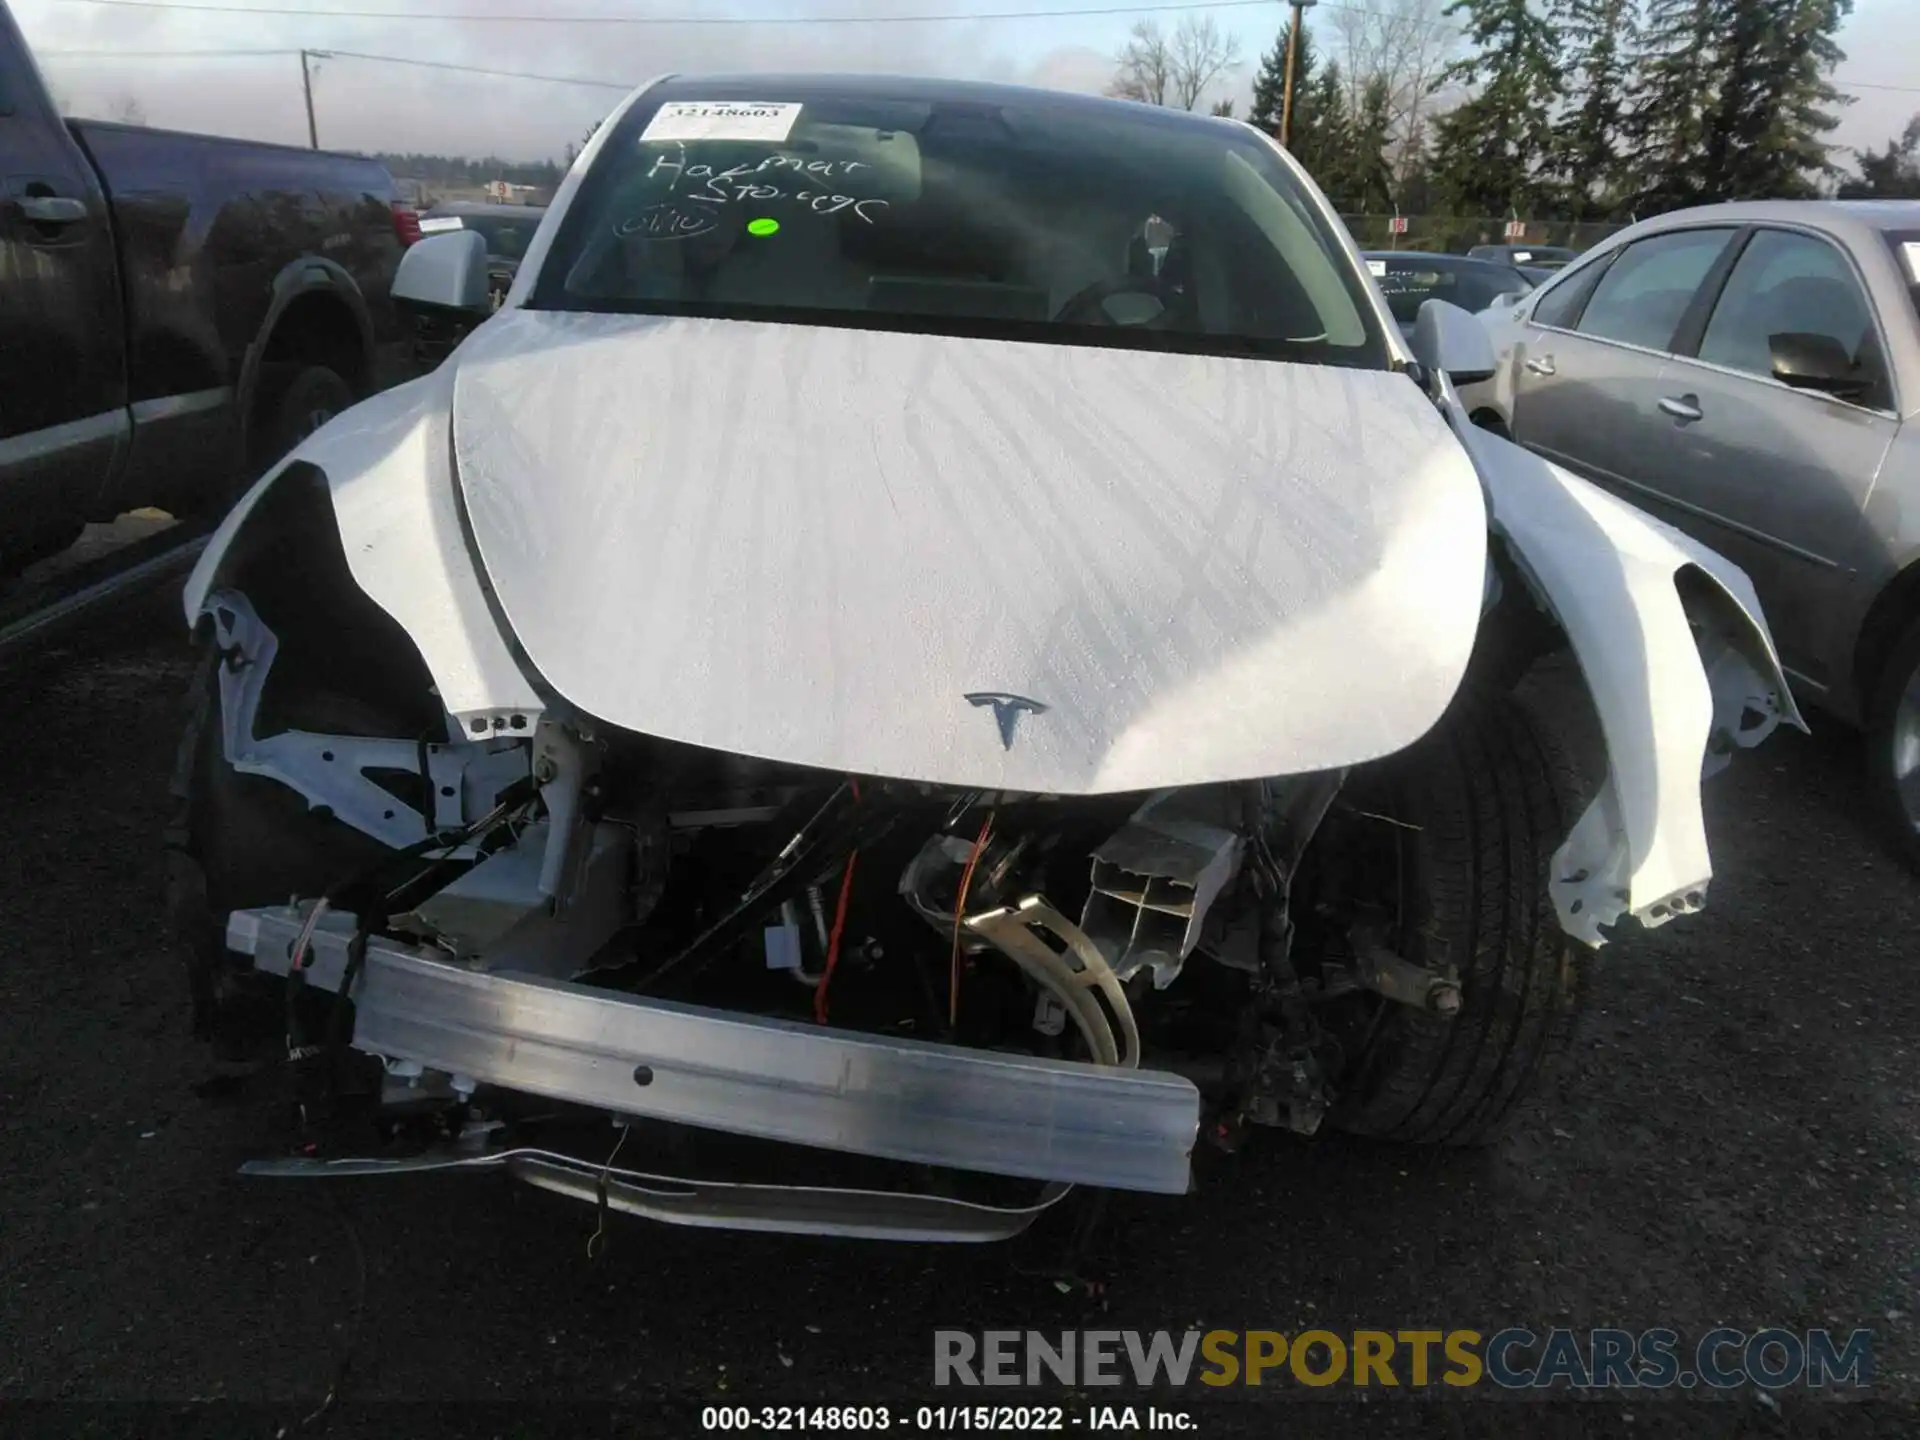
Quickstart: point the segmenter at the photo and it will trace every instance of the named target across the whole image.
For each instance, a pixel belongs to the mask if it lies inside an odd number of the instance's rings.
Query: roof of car
[[[520,204],[496,202],[450,201],[431,206],[421,218],[442,218],[467,215],[506,218],[512,218],[524,216],[537,217],[547,208],[544,204]]]
[[[997,83],[896,75],[792,72],[784,74],[674,74],[661,78],[648,92],[664,100],[752,100],[770,103],[780,101],[783,89],[792,94],[828,95],[853,99],[899,99],[953,106],[1015,106],[1096,117],[1126,116],[1134,120],[1171,128],[1247,130],[1253,128],[1242,121],[1089,94]]]
[[[1683,223],[1690,224],[1716,221],[1742,223],[1773,222],[1807,225],[1838,236],[1859,240],[1877,240],[1881,232],[1900,230],[1920,230],[1920,200],[1843,201],[1839,200],[1771,201],[1739,201],[1674,211],[1639,223],[1626,233],[1650,232]]]
[[[1384,260],[1405,259],[1442,262],[1478,266],[1487,265],[1499,268],[1512,268],[1503,262],[1449,252],[1433,252],[1409,250],[1368,250],[1363,252],[1363,258]]]

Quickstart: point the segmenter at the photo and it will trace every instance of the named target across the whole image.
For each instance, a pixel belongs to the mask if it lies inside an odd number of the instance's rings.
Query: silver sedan
[[[1735,560],[1750,574],[1801,697],[1867,732],[1874,787],[1911,861],[1920,866],[1920,202],[1752,202],[1680,211],[1627,229],[1516,305],[1484,315],[1500,360],[1494,376],[1463,396],[1477,421],[1619,493]]]

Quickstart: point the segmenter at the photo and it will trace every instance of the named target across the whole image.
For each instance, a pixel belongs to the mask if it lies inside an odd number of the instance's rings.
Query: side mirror
[[[483,318],[490,312],[485,238],[475,231],[463,229],[428,235],[406,249],[391,287],[393,300],[436,310],[470,311]]]
[[[1773,376],[1790,387],[1846,398],[1855,398],[1867,392],[1870,383],[1857,370],[1851,357],[1837,340],[1825,334],[1802,332],[1782,332],[1769,335],[1769,346]]]
[[[1422,303],[1416,317],[1411,345],[1415,358],[1427,370],[1444,372],[1456,386],[1476,383],[1493,378],[1498,362],[1491,340],[1481,322],[1464,309],[1443,300],[1430,299]]]

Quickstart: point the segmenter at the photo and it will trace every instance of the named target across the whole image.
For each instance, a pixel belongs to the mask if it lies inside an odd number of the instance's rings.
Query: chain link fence
[[[1362,250],[1393,249],[1461,253],[1479,244],[1526,244],[1563,246],[1583,250],[1628,227],[1622,223],[1527,220],[1523,236],[1507,235],[1510,218],[1439,216],[1425,215],[1398,217],[1381,214],[1345,214],[1341,217]],[[1405,233],[1392,233],[1395,218],[1405,221]]]

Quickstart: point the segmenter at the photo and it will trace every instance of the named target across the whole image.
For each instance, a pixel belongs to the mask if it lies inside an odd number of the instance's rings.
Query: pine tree
[[[1727,0],[1650,0],[1633,60],[1637,77],[1622,128],[1630,152],[1629,183],[1639,210],[1660,211],[1696,203],[1705,190],[1704,161],[1708,106],[1714,94],[1715,40]]]
[[[1812,195],[1820,179],[1835,173],[1829,139],[1842,98],[1827,78],[1842,56],[1834,38],[1853,0],[1651,0],[1642,57],[1642,79],[1626,129],[1635,144],[1640,206],[1656,210],[1716,200]]]
[[[1357,207],[1350,181],[1350,123],[1345,100],[1345,82],[1337,62],[1328,62],[1304,93],[1296,86],[1292,153],[1338,209],[1352,211]]]
[[[1889,141],[1884,151],[1866,149],[1859,152],[1860,178],[1844,181],[1837,192],[1841,199],[1880,199],[1895,198],[1920,199],[1920,113],[1909,121],[1900,139]]]
[[[1454,0],[1444,14],[1462,17],[1474,53],[1448,69],[1442,79],[1473,86],[1473,95],[1436,123],[1435,180],[1459,213],[1493,215],[1531,210],[1546,196],[1546,172],[1553,159],[1552,109],[1562,89],[1557,29],[1525,0]]]
[[[1743,182],[1774,121],[1771,112],[1775,77],[1769,74],[1773,60],[1774,0],[1728,0],[1717,36],[1718,89],[1706,113],[1700,167],[1703,192],[1712,199],[1739,198],[1745,188]]]
[[[1773,23],[1760,68],[1768,94],[1766,126],[1758,131],[1758,143],[1730,166],[1722,183],[1730,197],[1768,196],[1807,197],[1818,193],[1818,182],[1839,174],[1832,160],[1833,144],[1826,138],[1838,125],[1836,110],[1848,101],[1827,79],[1844,56],[1834,37],[1852,8],[1852,0],[1771,0]]]
[[[1391,90],[1385,74],[1375,74],[1362,91],[1361,107],[1353,119],[1344,148],[1348,158],[1344,168],[1356,210],[1363,214],[1384,214],[1394,210],[1394,188],[1388,150],[1391,139],[1392,117]]]
[[[1277,137],[1279,133],[1284,105],[1286,58],[1289,27],[1283,27],[1276,39],[1273,49],[1264,55],[1254,81],[1252,107],[1248,116],[1250,122]],[[1302,26],[1295,61],[1293,124],[1296,134],[1300,125],[1305,91],[1311,83],[1315,64],[1310,30]]]
[[[1598,219],[1611,212],[1631,183],[1620,147],[1631,76],[1629,58],[1635,46],[1636,0],[1554,0],[1553,18],[1559,29],[1566,70],[1566,111],[1556,128],[1554,168],[1568,219]]]

